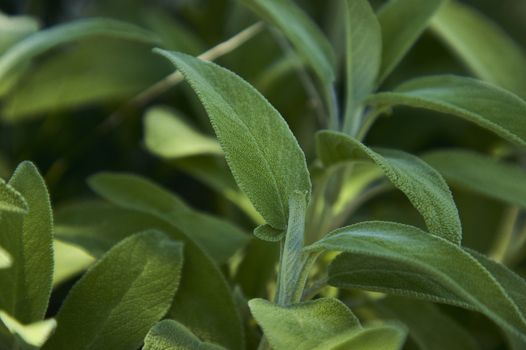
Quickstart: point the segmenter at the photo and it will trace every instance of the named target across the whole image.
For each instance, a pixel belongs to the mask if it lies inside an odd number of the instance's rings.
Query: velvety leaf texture
[[[9,71],[15,67],[52,48],[60,45],[84,38],[96,36],[116,37],[128,40],[133,40],[151,43],[156,43],[157,39],[154,34],[138,27],[134,25],[111,19],[95,18],[79,20],[54,27],[46,30],[40,31],[25,38],[9,48],[0,58],[0,80],[4,78]]]
[[[461,244],[462,232],[459,216],[451,193],[446,183],[439,173],[417,157],[401,151],[386,149],[370,149],[358,141],[344,134],[330,131],[322,131],[317,134],[317,143],[318,155],[326,166],[341,162],[359,160],[364,158],[372,160],[381,168],[388,179],[405,194],[424,219],[429,231],[456,244]]]
[[[325,249],[350,253],[339,255],[329,268],[330,284],[345,288],[351,287],[367,289],[425,299],[437,302],[444,302],[476,310],[484,314],[504,329],[525,341],[526,337],[526,321],[523,313],[507,287],[482,264],[461,248],[439,237],[427,235],[418,228],[396,223],[384,222],[364,222],[336,230],[320,241],[306,248],[307,252]],[[524,294],[523,286],[513,292]]]
[[[183,325],[173,320],[163,320],[154,326],[149,332],[145,339],[144,350],[222,350],[226,349],[218,345],[202,341],[193,334]]]
[[[488,156],[470,151],[456,149],[458,150],[449,150],[437,151],[425,154],[422,158],[442,174],[450,184],[454,184],[481,194],[520,206],[526,209],[526,171],[515,165],[502,162]]]
[[[120,206],[149,213],[159,217],[185,232],[193,239],[219,263],[224,263],[239,249],[245,244],[249,237],[237,227],[227,221],[217,218],[213,216],[195,211],[188,206],[178,197],[150,181],[139,176],[122,173],[100,173],[89,178],[89,185],[100,195]]]
[[[146,231],[127,238],[114,247],[85,274],[69,292],[56,317],[58,325],[56,331],[42,349],[109,349],[114,350],[139,348],[149,329],[165,315],[169,308],[178,287],[183,261],[183,245],[156,231]]]
[[[513,143],[524,147],[526,143],[526,102],[512,93],[485,82],[469,78],[445,75],[420,78],[412,80],[401,85],[393,92],[386,92],[375,95],[370,98],[370,103],[379,107],[388,107],[400,105],[426,109],[453,115],[463,118],[495,133]]]
[[[256,320],[262,328],[272,348],[276,350],[297,348],[302,349],[312,349],[321,345],[344,332],[361,327],[359,321],[349,309],[339,300],[332,298],[324,298],[292,305],[286,307],[277,305],[262,299],[254,299],[249,302],[250,309]]]
[[[457,55],[475,75],[480,78],[514,92],[522,98],[526,98],[526,55],[520,47],[495,23],[489,18],[480,13],[475,9],[456,1],[448,1],[440,9],[432,19],[431,27],[438,35]]]
[[[28,205],[22,195],[18,192],[11,186],[7,184],[4,180],[0,179],[0,212],[4,211],[12,213],[25,214],[28,212]]]
[[[99,256],[109,249],[116,243],[133,233],[149,229],[154,229],[164,232],[172,238],[184,244],[184,263],[180,286],[167,316],[182,323],[201,339],[221,345],[229,349],[243,349],[243,337],[240,318],[235,307],[231,291],[221,271],[209,256],[192,238],[192,231],[186,232],[179,229],[165,220],[146,212],[115,207],[106,203],[94,202],[88,202],[70,206],[58,211],[56,231],[57,237],[73,244],[79,245],[94,255]]]
[[[417,40],[427,27],[432,17],[444,0],[390,0],[378,11],[378,19],[381,25],[382,41],[382,62],[379,77],[380,82],[384,80],[394,69]]]
[[[376,16],[369,3],[368,0],[347,0],[346,23],[346,87],[347,93],[345,122],[344,127],[345,131],[355,135],[359,122],[357,114],[364,99],[374,90],[381,61],[381,52],[382,46],[381,29]]]
[[[156,50],[167,58],[180,70],[197,94],[206,110],[223,149],[232,172],[240,188],[246,194],[267,223],[276,229],[285,229],[288,217],[288,199],[295,190],[310,193],[311,185],[304,154],[283,118],[266,100],[259,92],[235,74],[213,63],[205,62],[190,56],[180,53]]]
[[[216,155],[224,155],[218,141],[213,138],[203,134],[197,131],[184,120],[177,112],[166,107],[153,107],[147,111],[144,119],[145,141],[145,145],[150,152],[161,157],[171,159],[205,154]]]
[[[27,324],[42,320],[46,312],[51,291],[53,271],[52,227],[53,223],[50,201],[46,186],[36,167],[31,162],[23,162],[18,166],[9,182],[10,186],[24,197],[28,210],[26,215],[10,212],[1,212],[0,217],[0,244],[8,251],[12,258],[14,264],[11,268],[0,271],[0,308],[22,323]]]

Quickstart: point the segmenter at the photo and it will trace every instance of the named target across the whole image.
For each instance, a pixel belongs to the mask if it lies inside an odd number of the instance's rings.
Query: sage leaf
[[[172,238],[184,244],[184,265],[179,289],[167,316],[183,324],[200,338],[206,341],[219,344],[229,349],[243,349],[243,342],[242,325],[234,303],[232,293],[222,273],[210,257],[192,238],[192,231],[188,232],[182,231],[165,220],[151,214],[140,211],[121,208],[97,201],[79,203],[63,208],[57,212],[56,236],[63,241],[78,245],[94,256],[100,256],[118,242],[127,237],[132,233],[150,229],[154,229],[164,232]]]
[[[54,261],[55,261],[53,277],[53,286],[55,287],[72,277],[87,269],[90,265],[94,263],[95,259],[92,255],[87,253],[86,251],[75,245],[55,239],[54,242]]]
[[[8,314],[3,311],[0,311],[0,320],[9,330],[15,337],[20,337],[23,343],[21,345],[19,339],[15,340],[16,344],[23,350],[27,348],[36,349],[41,347],[47,340],[55,329],[57,325],[55,319],[49,319],[25,325],[19,322]]]
[[[196,92],[208,114],[237,183],[269,225],[279,230],[286,228],[288,217],[288,200],[294,191],[307,192],[309,197],[311,185],[304,154],[283,118],[265,99],[259,92],[235,74],[213,63],[205,62],[190,56],[180,53],[156,50],[170,60],[182,73]]]
[[[18,192],[11,186],[7,184],[4,180],[0,179],[0,212],[4,211],[6,212],[18,214],[27,214],[28,210],[28,205],[22,195]]]
[[[307,349],[314,349],[350,330],[361,328],[358,318],[341,302],[333,298],[322,298],[317,300],[285,306],[279,306],[263,299],[253,299],[249,301],[250,310],[258,323],[263,329],[264,333],[273,349],[277,350],[294,348]]]
[[[9,182],[10,186],[24,197],[27,207],[27,215],[4,211],[0,216],[0,244],[11,255],[13,263],[11,268],[0,270],[0,308],[23,324],[29,324],[42,320],[46,312],[51,291],[53,270],[52,227],[53,222],[50,201],[46,186],[36,167],[31,162],[22,162],[15,171]]]
[[[345,116],[344,131],[352,135],[356,134],[360,122],[359,117],[362,101],[373,91],[376,86],[376,79],[380,68],[381,60],[382,41],[380,24],[372,8],[367,0],[346,0],[346,7],[346,96],[346,109]]]
[[[245,4],[257,14],[278,28],[291,43],[300,57],[308,64],[315,73],[317,77],[324,86],[330,86],[335,79],[335,55],[331,45],[326,37],[308,15],[291,0],[241,0]]]
[[[218,345],[202,341],[181,324],[173,320],[163,320],[157,324],[150,330],[145,339],[144,350],[193,350],[197,349],[202,350],[220,350],[225,348]]]
[[[369,102],[377,107],[384,108],[400,105],[431,110],[456,116],[465,119],[493,132],[512,143],[524,147],[526,143],[526,102],[510,92],[485,82],[469,78],[445,75],[446,76],[437,76],[418,78],[402,84],[393,92],[380,93],[371,97]]]
[[[0,12],[0,33],[2,34],[0,37],[0,56],[7,49],[15,43],[19,41],[28,35],[37,31],[39,27],[38,22],[34,18],[27,16],[7,16]]]
[[[382,46],[382,61],[378,81],[381,83],[394,69],[428,26],[431,19],[444,0],[428,0],[424,1],[416,0],[390,0],[378,11],[378,19],[381,26]]]
[[[385,319],[393,319],[402,322],[408,329],[409,335],[422,350],[440,350],[444,349],[457,350],[476,350],[480,348],[474,338],[465,329],[452,318],[443,313],[438,307],[428,302],[417,301],[413,299],[389,296],[375,303],[375,307],[380,311],[380,315]]]
[[[522,49],[495,23],[489,18],[480,13],[476,9],[456,1],[448,1],[440,9],[433,18],[431,22],[431,28],[457,55],[476,76],[491,83],[498,85],[526,99],[526,57]]]
[[[12,263],[12,259],[8,252],[6,251],[1,247],[0,248],[0,269],[10,267]]]
[[[58,326],[55,332],[42,349],[74,348],[79,349],[134,349],[140,346],[149,329],[166,314],[171,304],[179,284],[183,260],[183,245],[170,239],[160,231],[146,231],[129,237],[116,245],[84,275],[70,291],[56,316]]]
[[[201,133],[197,131],[192,127],[181,117],[179,113],[166,107],[157,106],[147,110],[144,120],[145,144],[148,150],[152,153],[163,158],[172,159],[206,154],[222,156],[223,152],[217,140]]]
[[[180,198],[148,180],[139,176],[122,173],[100,173],[89,178],[89,183],[92,189],[106,199],[122,207],[145,212],[157,216],[190,235],[193,239],[219,263],[224,263],[247,242],[248,236],[235,226],[227,221],[217,218],[213,216],[195,211],[185,204]]]
[[[526,208],[526,171],[515,165],[502,162],[487,156],[470,151],[457,149],[455,150],[446,150],[436,151],[425,154],[422,158],[429,164],[443,175],[450,184],[457,185],[475,192],[481,194]]]
[[[508,289],[478,261],[460,247],[434,235],[425,235],[423,231],[415,227],[389,222],[363,222],[336,230],[320,241],[306,248],[306,251],[330,250],[347,252],[338,256],[330,266],[329,283],[339,287],[353,287],[369,289],[439,302],[444,302],[481,312],[506,331],[526,341],[526,319],[517,304],[507,291]],[[524,294],[525,290],[515,292]]]
[[[417,157],[401,151],[386,149],[371,149],[354,139],[344,134],[330,131],[322,131],[317,134],[317,144],[318,156],[326,166],[341,162],[365,159],[371,160],[379,166],[390,181],[407,196],[410,201],[422,216],[430,232],[457,244],[461,244],[462,232],[459,216],[451,193],[445,181],[438,172]]]
[[[34,57],[47,51],[48,50],[61,45],[85,38],[97,36],[113,37],[128,40],[151,43],[156,43],[157,39],[154,34],[131,24],[111,19],[97,18],[83,19],[60,25],[44,30],[35,33],[16,43],[0,56],[0,80],[4,79],[7,74],[18,65],[25,63]]]

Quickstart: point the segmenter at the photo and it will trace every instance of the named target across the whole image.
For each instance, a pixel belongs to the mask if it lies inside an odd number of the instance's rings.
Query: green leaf
[[[411,299],[398,297],[387,297],[375,303],[375,309],[379,309],[383,319],[388,319],[392,318],[400,321],[408,327],[409,335],[415,342],[421,350],[441,350],[445,349],[454,350],[475,350],[479,348],[475,339],[460,325],[453,319],[440,311],[439,307],[427,302],[416,301]]]
[[[205,154],[216,155],[224,155],[221,147],[215,138],[203,134],[197,131],[185,121],[179,113],[167,107],[153,107],[146,111],[144,122],[145,144],[148,150],[152,153],[163,158],[172,159]]]
[[[346,89],[347,93],[346,102],[346,109],[344,131],[354,136],[360,123],[359,116],[364,99],[373,91],[376,86],[376,79],[380,68],[382,44],[381,30],[380,25],[375,14],[367,0],[346,0],[346,40],[347,44],[346,61]]]
[[[142,42],[152,43],[156,43],[157,39],[154,34],[138,27],[134,25],[111,19],[95,18],[83,19],[49,28],[28,36],[9,48],[0,58],[0,80],[3,80],[9,71],[39,55],[55,47],[89,37],[100,36],[111,37]]]
[[[53,278],[53,285],[54,287],[85,270],[95,261],[94,257],[82,249],[75,245],[58,240],[54,240],[54,258],[55,262]]]
[[[83,349],[134,349],[140,346],[149,329],[166,314],[171,304],[179,284],[183,260],[182,244],[175,242],[159,231],[146,231],[129,237],[115,246],[84,275],[70,291],[56,316],[58,327],[43,349],[64,349],[68,348]]]
[[[165,220],[144,212],[119,208],[106,203],[94,202],[87,202],[66,207],[57,212],[57,220],[56,233],[57,237],[64,241],[79,245],[95,256],[99,256],[112,247],[116,243],[127,237],[132,233],[149,229],[155,229],[164,232],[174,239],[184,243],[185,262],[180,285],[174,301],[167,316],[182,323],[201,339],[221,345],[229,349],[243,349],[243,338],[241,321],[234,304],[233,297],[228,284],[220,271],[206,252],[191,238],[193,232],[187,232],[180,230]]]
[[[286,228],[288,217],[288,202],[291,195],[296,190],[310,194],[311,185],[304,154],[286,123],[277,111],[250,85],[233,73],[212,63],[206,62],[181,53],[156,50],[170,60],[182,73],[196,92],[207,112],[224,151],[229,165],[239,187],[249,198],[258,211],[273,228],[280,230]]]
[[[302,349],[312,349],[320,346],[345,332],[362,327],[357,318],[342,302],[333,298],[324,298],[287,306],[279,306],[262,299],[253,299],[249,301],[249,307],[256,320],[263,330],[272,348],[276,350],[297,348]]]
[[[22,324],[12,317],[3,311],[0,310],[0,320],[9,330],[16,337],[20,337],[24,344],[20,348],[25,349],[24,345],[32,348],[40,348],[50,336],[55,329],[57,324],[55,320],[51,319],[40,321],[26,325]],[[20,349],[17,346],[16,349]]]
[[[33,164],[29,162],[23,162],[18,166],[9,182],[10,186],[24,197],[29,211],[26,215],[10,212],[2,212],[0,216],[0,245],[9,252],[13,260],[12,268],[0,270],[0,307],[19,321],[25,324],[33,323],[42,320],[46,312],[51,291],[53,270],[52,227],[52,213],[49,196],[44,181]]]
[[[364,159],[370,159],[379,166],[390,181],[405,194],[424,219],[430,232],[446,239],[456,244],[460,244],[462,232],[459,216],[451,193],[446,183],[439,173],[417,157],[400,151],[387,149],[370,149],[358,141],[344,134],[330,131],[322,131],[317,134],[317,143],[318,155],[326,166],[341,162]]]
[[[380,83],[391,73],[417,40],[427,27],[431,19],[444,0],[391,0],[382,7],[378,13],[378,19],[380,23],[382,32],[382,62],[380,70],[379,79]]]
[[[263,18],[271,23],[278,28],[291,43],[299,55],[312,69],[320,81],[325,85],[330,85],[335,79],[335,56],[331,45],[325,36],[313,21],[291,0],[242,0],[242,2]]]
[[[0,269],[10,267],[12,264],[12,259],[9,253],[6,251],[1,247],[0,248]]]
[[[187,233],[194,240],[219,263],[224,263],[247,242],[248,236],[237,227],[227,221],[193,210],[183,202],[180,198],[146,179],[135,175],[120,173],[100,173],[89,178],[90,187],[101,196],[121,207],[148,213],[158,217]]]
[[[457,55],[474,74],[480,78],[514,92],[522,98],[526,98],[526,57],[523,50],[495,23],[489,18],[480,13],[476,9],[455,1],[448,1],[434,16],[431,23],[431,27],[438,35]]]
[[[202,341],[183,325],[173,320],[163,320],[157,324],[150,330],[145,339],[144,350],[220,350],[224,348],[215,344]]]
[[[39,27],[38,22],[34,18],[26,16],[6,16],[0,12],[0,55],[4,53],[6,49],[30,34],[36,32]]]
[[[370,103],[380,108],[384,108],[401,105],[432,110],[438,112],[449,114],[465,119],[491,131],[509,141],[520,146],[526,145],[526,102],[510,92],[484,82],[469,78],[445,75],[447,76],[434,76],[414,79],[401,85],[393,92],[381,93],[370,97]]]
[[[526,208],[526,171],[515,165],[501,162],[488,156],[469,151],[459,149],[457,150],[450,150],[436,151],[425,154],[422,158],[434,168],[440,172],[450,184],[458,185],[476,192]]]
[[[330,266],[329,277],[329,284],[343,288],[356,287],[433,301],[447,303],[479,311],[507,331],[526,341],[526,319],[506,287],[478,261],[461,248],[437,236],[427,235],[418,228],[391,222],[364,222],[358,224],[338,229],[322,240],[306,248],[307,251],[330,250],[347,252],[338,256]],[[514,294],[525,294],[526,290],[514,290]]]
[[[18,214],[27,214],[28,210],[28,205],[22,195],[18,192],[11,186],[7,184],[4,180],[0,179],[0,212],[4,211],[9,213]]]

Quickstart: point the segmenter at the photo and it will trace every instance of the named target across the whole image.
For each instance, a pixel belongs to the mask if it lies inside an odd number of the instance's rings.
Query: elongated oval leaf
[[[439,36],[458,56],[476,76],[480,78],[509,90],[526,99],[526,57],[523,51],[502,29],[489,18],[480,13],[475,9],[456,1],[448,1],[440,9],[432,19],[431,27]]]
[[[526,171],[515,165],[505,163],[484,155],[473,152],[457,149],[459,150],[447,150],[431,152],[424,155],[423,159],[441,173],[449,183],[457,185],[488,196],[521,206],[526,208]]]
[[[381,93],[371,97],[370,103],[382,107],[388,107],[400,105],[426,109],[453,115],[467,120],[493,132],[511,142],[521,146],[526,146],[526,102],[510,92],[484,82],[469,78],[448,75],[418,78],[400,85],[394,92]]]
[[[323,249],[348,252],[339,256],[330,266],[330,283],[339,287],[352,286],[363,287],[374,286],[375,290],[398,294],[441,302],[447,302],[477,310],[491,319],[505,330],[526,341],[526,319],[516,303],[504,287],[489,271],[467,252],[461,248],[439,237],[425,234],[418,228],[391,222],[365,222],[339,229],[320,241],[306,248],[307,252]],[[354,276],[348,280],[347,271],[362,269],[360,280]],[[525,294],[526,290],[515,290],[514,293]],[[354,265],[347,264],[349,257]],[[385,266],[392,266],[386,272]]]
[[[439,173],[417,157],[400,151],[385,149],[372,150],[353,138],[343,134],[330,131],[323,131],[317,134],[317,143],[318,155],[325,165],[329,165],[341,162],[356,160],[363,158],[369,159],[377,164],[392,183],[405,194],[424,219],[428,228],[432,233],[442,237],[456,244],[460,244],[462,232],[459,216],[451,193],[446,183]]]
[[[150,330],[145,339],[144,350],[193,350],[197,349],[202,350],[217,350],[226,349],[218,345],[202,341],[181,324],[173,320],[163,320],[157,324]]]
[[[212,63],[205,62],[190,56],[180,53],[156,50],[161,54],[173,62],[182,73],[196,92],[207,112],[223,149],[232,172],[240,188],[249,198],[268,224],[277,229],[284,229],[287,225],[289,196],[296,190],[310,194],[311,185],[304,155],[296,140],[280,114],[250,85],[233,73]]]
[[[380,68],[382,44],[381,29],[377,18],[368,1],[369,0],[347,0],[346,15],[346,88],[347,93],[344,131],[352,135],[356,133],[360,122],[358,114],[360,110],[363,100],[374,90],[378,73]]]
[[[277,27],[285,36],[289,40],[303,60],[308,63],[316,74],[320,81],[327,85],[331,85],[335,78],[335,59],[332,47],[327,39],[314,22],[291,0],[242,0],[246,5],[259,15]]]
[[[0,212],[3,211],[20,214],[26,214],[28,211],[28,205],[22,195],[18,192],[11,186],[7,184],[4,180],[0,179]]]
[[[13,267],[0,271],[0,308],[22,323],[27,324],[42,320],[46,312],[51,291],[53,270],[52,226],[53,222],[49,196],[44,181],[33,164],[29,162],[23,162],[18,166],[8,184],[22,195],[27,203],[28,212],[25,216],[17,213],[3,212],[0,217],[0,243],[9,253],[13,260]]]
[[[56,331],[42,349],[60,349],[64,348],[87,349],[134,349],[140,346],[149,329],[167,313],[178,287],[183,262],[182,245],[170,239],[165,235],[157,231],[147,231],[129,237],[115,246],[82,277],[69,293],[56,317],[58,325]]]
[[[56,26],[49,29],[38,32],[25,38],[9,48],[0,58],[0,80],[4,79],[10,70],[21,64],[46,51],[55,47],[84,38],[96,36],[116,37],[128,40],[133,40],[151,43],[156,43],[157,39],[154,34],[131,24],[125,23],[117,20],[98,18],[84,19]]]
[[[245,244],[248,238],[239,228],[227,221],[194,210],[185,204],[180,198],[148,180],[135,175],[120,173],[100,173],[89,178],[89,185],[101,196],[122,207],[149,213],[162,219],[185,232],[219,263],[224,263],[238,250]]]
[[[165,220],[151,214],[141,211],[119,208],[109,204],[96,201],[73,205],[57,212],[57,220],[56,233],[60,239],[82,247],[95,256],[99,256],[109,249],[116,243],[127,237],[132,233],[149,229],[155,229],[164,232],[174,239],[184,243],[185,262],[180,285],[174,301],[167,316],[182,323],[201,339],[224,346],[229,349],[239,350],[243,349],[243,338],[241,321],[234,304],[232,293],[222,273],[206,252],[191,238],[193,232],[186,232],[177,228]]]
[[[379,82],[381,82],[391,73],[427,27],[432,17],[444,0],[389,0],[380,10],[378,14],[378,19],[380,23],[382,32],[382,62],[379,77]]]
[[[145,144],[148,150],[154,154],[165,158],[172,159],[191,156],[207,154],[214,155],[223,155],[222,149],[216,140],[197,131],[185,122],[178,113],[166,107],[153,107],[147,111],[144,120]]]
[[[362,327],[357,318],[342,302],[333,298],[323,298],[312,301],[286,306],[279,306],[262,299],[254,299],[249,302],[250,309],[256,320],[263,329],[266,336],[273,349],[279,350],[296,348],[305,349],[313,349],[338,336],[345,332]]]

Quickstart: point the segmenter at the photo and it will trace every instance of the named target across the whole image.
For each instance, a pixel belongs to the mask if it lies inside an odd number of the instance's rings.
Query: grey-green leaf
[[[283,350],[296,348],[303,349],[313,349],[320,346],[345,332],[362,327],[357,318],[342,302],[333,298],[323,298],[312,301],[286,306],[279,306],[263,299],[253,299],[249,301],[250,310],[258,323],[262,328],[272,348],[276,350]]]
[[[445,75],[446,76],[437,76],[418,78],[402,84],[393,92],[386,92],[372,96],[369,101],[373,105],[384,108],[400,105],[427,109],[460,117],[491,131],[513,143],[522,146],[526,146],[526,102],[512,93],[491,84],[474,79],[462,77]]]
[[[183,245],[172,240],[159,231],[146,231],[129,237],[115,246],[84,275],[68,294],[56,317],[58,325],[56,331],[42,349],[92,349],[103,350],[134,349],[140,346],[149,329],[164,316],[170,307],[179,284],[183,260]]]
[[[319,80],[326,85],[330,85],[335,79],[335,56],[331,45],[325,36],[311,19],[291,0],[241,0],[250,8],[259,15],[271,23],[279,29],[291,43],[301,58],[310,65],[311,69],[315,72]]]
[[[515,93],[523,98],[526,98],[526,59],[524,51],[495,23],[474,8],[456,1],[448,1],[440,9],[432,19],[431,27],[438,35],[457,55],[476,76],[489,82],[498,85]]]
[[[97,193],[112,202],[122,207],[149,213],[158,217],[187,233],[206,251],[219,263],[224,263],[247,242],[249,236],[245,234],[237,227],[229,222],[210,215],[193,210],[174,194],[146,179],[135,175],[122,173],[100,173],[89,178],[89,184]]]
[[[342,251],[347,253],[339,255],[330,267],[330,283],[339,287],[357,287],[452,304],[476,310],[484,314],[505,330],[526,341],[526,320],[518,305],[505,286],[485,268],[482,264],[461,248],[439,237],[425,234],[420,229],[402,224],[387,222],[365,222],[339,229],[320,241],[306,248],[307,251],[329,250]],[[514,290],[515,294],[526,293],[522,285],[519,290]]]
[[[18,41],[22,39],[28,35],[38,30],[39,24],[34,18],[26,16],[7,16],[0,12],[0,54],[1,54],[12,45]]]
[[[56,26],[36,33],[28,36],[9,48],[0,58],[0,80],[5,78],[9,71],[54,47],[85,38],[97,36],[114,37],[129,40],[151,43],[156,43],[157,39],[154,34],[138,27],[134,25],[111,19],[95,18],[84,19]]]
[[[2,179],[0,179],[0,212],[5,211],[10,213],[21,214],[27,214],[28,210],[28,205],[22,195],[16,191],[13,187],[9,185]]]
[[[170,60],[180,70],[197,94],[206,109],[235,179],[242,191],[246,194],[267,223],[276,229],[285,229],[288,218],[288,197],[296,190],[310,194],[311,186],[304,154],[283,118],[265,99],[262,95],[246,82],[235,74],[213,63],[205,62],[185,54],[158,50],[158,52]]]
[[[422,156],[424,160],[443,175],[450,184],[457,185],[487,196],[518,205],[526,209],[526,170],[521,169],[519,166],[499,161],[488,156],[470,151],[458,149],[447,150],[437,151],[428,153]]]
[[[368,1],[369,0],[347,0],[346,3],[346,71],[346,110],[345,115],[344,132],[355,135],[360,122],[359,117],[362,103],[367,96],[374,90],[378,73],[380,68],[382,44],[381,30],[380,25],[376,16]]]
[[[157,324],[150,330],[145,339],[143,349],[148,350],[225,350],[225,348],[212,343],[202,341],[183,325],[176,321],[172,320],[163,320]]]
[[[0,244],[8,251],[12,258],[13,264],[12,268],[0,270],[0,309],[4,310],[19,321],[25,324],[33,323],[42,320],[46,312],[51,291],[54,261],[53,260],[52,213],[49,196],[45,184],[36,167],[31,162],[23,162],[18,166],[9,182],[10,186],[24,197],[28,210],[26,215],[5,211],[0,214]]]
[[[147,110],[144,119],[144,139],[147,149],[154,154],[163,158],[172,159],[206,154],[213,155],[223,155],[223,152],[217,140],[211,137],[197,131],[184,120],[179,113],[167,107],[156,106]]]
[[[193,232],[187,232],[179,229],[165,220],[153,215],[141,211],[119,208],[107,203],[93,202],[71,205],[57,212],[57,220],[56,233],[59,238],[67,242],[79,245],[95,256],[99,256],[109,249],[116,243],[133,233],[149,229],[156,229],[166,233],[173,239],[184,243],[185,262],[182,275],[180,287],[167,317],[174,319],[182,323],[201,339],[221,345],[229,349],[241,350],[244,342],[240,318],[235,307],[231,291],[222,273],[210,257],[192,238]]]
[[[370,149],[358,141],[344,134],[330,131],[322,131],[317,134],[317,145],[318,155],[326,166],[341,162],[364,159],[369,159],[377,164],[392,183],[405,194],[424,219],[429,231],[456,244],[461,244],[462,232],[459,216],[451,193],[446,183],[438,172],[417,157],[400,151],[387,149]]]
[[[382,62],[380,70],[379,79],[380,83],[391,73],[427,27],[432,17],[444,0],[391,0],[382,7],[378,13],[378,19],[380,23],[382,31]]]

